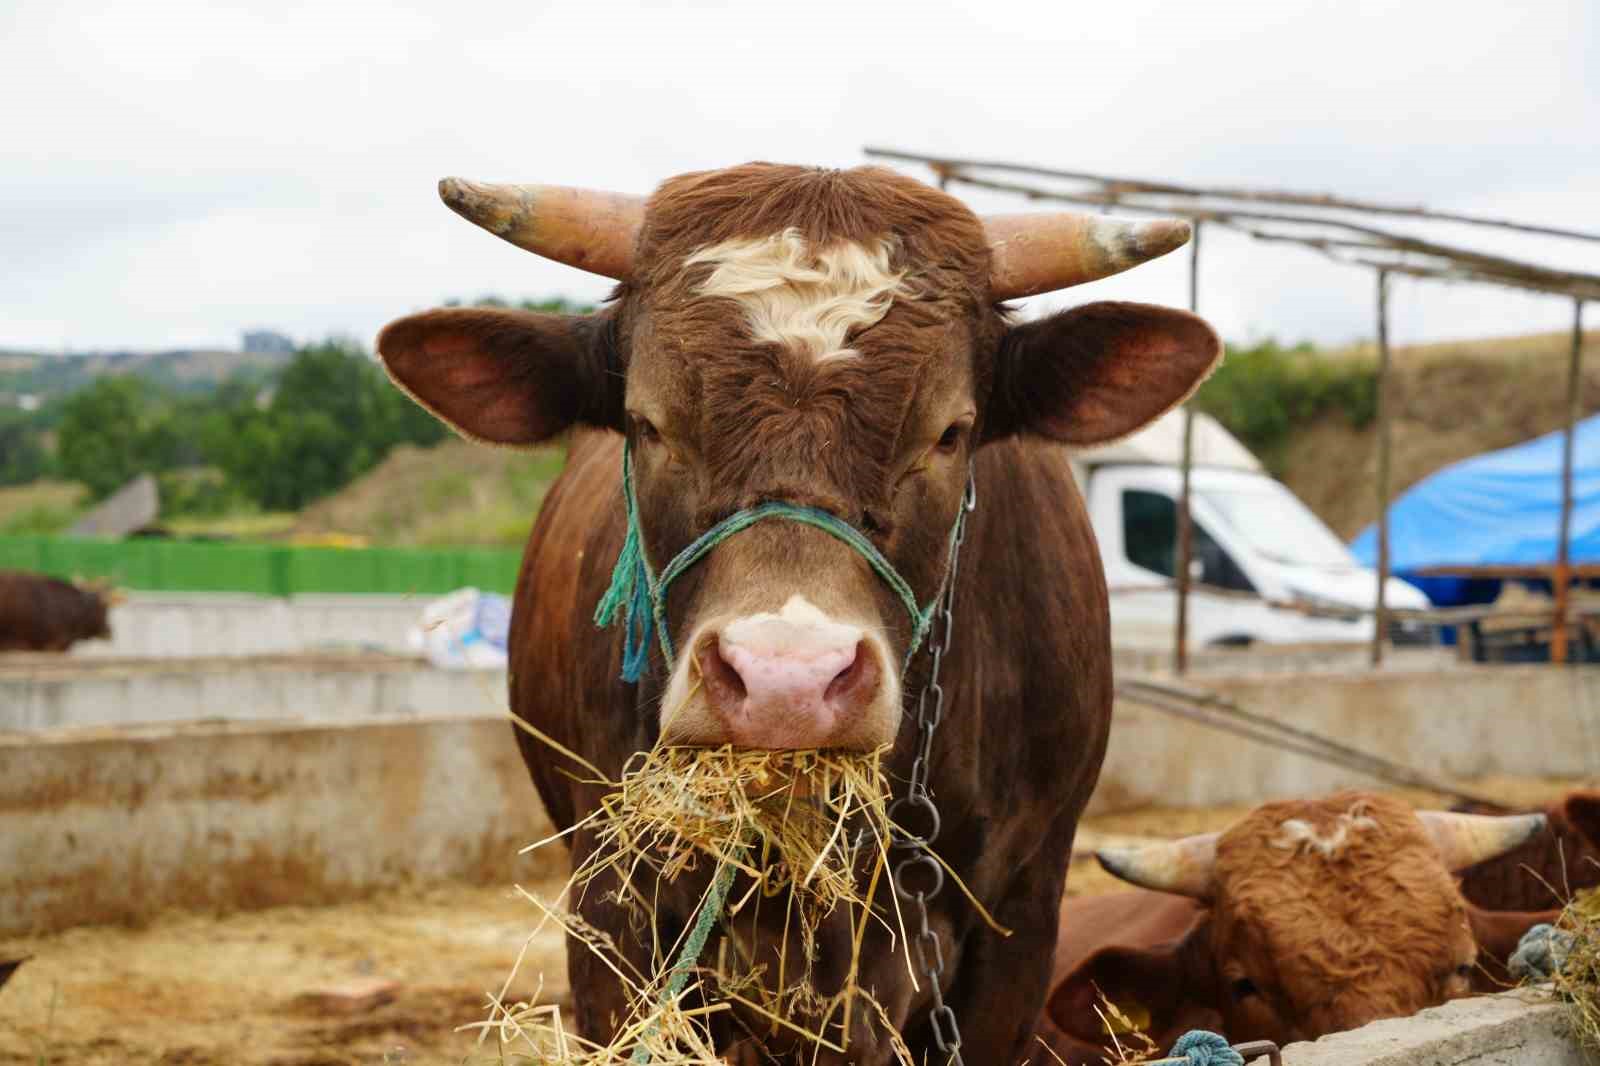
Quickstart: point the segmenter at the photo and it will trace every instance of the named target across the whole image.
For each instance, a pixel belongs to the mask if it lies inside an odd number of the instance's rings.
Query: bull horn
[[[991,215],[983,219],[991,253],[990,291],[995,301],[1019,298],[1061,289],[1111,276],[1177,249],[1191,238],[1191,224],[1181,219],[1134,221],[1074,212]]]
[[[1546,828],[1547,817],[1541,813],[1506,816],[1475,815],[1434,811],[1418,811],[1417,816],[1449,871],[1458,871],[1508,852],[1532,839]]]
[[[1175,841],[1135,847],[1107,848],[1096,851],[1096,857],[1105,870],[1120,879],[1144,888],[1206,900],[1212,896],[1217,842],[1221,834],[1214,832],[1186,837]]]
[[[536,255],[617,280],[626,280],[632,273],[634,245],[644,214],[645,198],[631,195],[549,185],[479,183],[448,176],[439,182],[439,198],[457,214],[507,241]]]

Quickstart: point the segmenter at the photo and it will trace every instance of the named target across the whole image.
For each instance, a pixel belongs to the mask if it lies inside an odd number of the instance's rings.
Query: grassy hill
[[[1462,342],[1431,343],[1392,350],[1392,496],[1441,468],[1482,452],[1503,448],[1564,426],[1568,402],[1566,388],[1570,333],[1563,332]],[[1276,465],[1279,477],[1338,533],[1348,539],[1376,518],[1376,427],[1353,428],[1347,420],[1331,412],[1295,430]],[[1586,333],[1581,411],[1584,416],[1600,411],[1600,330]],[[1329,360],[1373,360],[1371,345],[1326,353]]]
[[[299,515],[288,535],[311,539],[337,534],[368,538],[372,543],[414,546],[475,545],[521,546],[525,539],[549,485],[561,468],[565,452],[557,446],[524,452],[490,447],[452,439],[430,448],[398,446],[383,462],[340,492],[317,503]]]

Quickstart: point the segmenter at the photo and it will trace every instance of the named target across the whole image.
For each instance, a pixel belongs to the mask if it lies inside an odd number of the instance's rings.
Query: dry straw
[[[601,959],[626,990],[631,1008],[615,1039],[604,1046],[577,1038],[556,1006],[507,1000],[510,978],[479,1029],[481,1045],[494,1036],[498,1061],[540,1064],[721,1064],[709,1032],[712,1017],[733,1008],[767,1026],[767,1034],[795,1036],[816,1049],[846,1050],[853,1012],[866,1009],[880,1019],[901,1062],[912,1062],[874,999],[857,984],[861,948],[869,920],[885,926],[912,976],[904,928],[893,891],[883,892],[890,834],[884,750],[863,754],[822,751],[776,752],[720,748],[662,747],[635,755],[616,781],[526,723],[514,718],[518,726],[582,766],[611,792],[583,822],[597,843],[567,884],[564,895],[574,900],[604,873],[615,872],[620,902],[649,926],[656,953],[653,975],[636,972],[610,938],[570,911],[523,893],[541,912],[541,922],[558,922],[577,946]],[[724,938],[715,958],[684,958],[685,935],[668,944],[654,924],[655,906],[639,887],[651,871],[661,883],[709,869],[713,883],[739,878],[727,900],[703,896],[700,907],[716,906],[718,920],[730,920],[765,906],[782,906],[783,943],[775,966],[753,963],[734,938]],[[847,978],[838,994],[823,996],[810,981],[817,927],[842,907],[850,918],[853,950]],[[877,897],[887,897],[892,906],[868,906]]]
[[[1557,927],[1570,935],[1570,943],[1563,939],[1558,964],[1551,979],[1554,991],[1566,1004],[1569,1021],[1575,1035],[1591,1054],[1600,1053],[1600,891],[1586,891],[1574,895],[1563,910]]]

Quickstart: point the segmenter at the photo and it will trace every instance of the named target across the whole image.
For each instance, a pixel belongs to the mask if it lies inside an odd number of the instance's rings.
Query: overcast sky
[[[440,175],[589,185],[643,193],[674,172],[763,159],[849,167],[869,142],[1148,177],[1300,187],[1600,229],[1600,5],[1591,0],[1502,2],[1074,2],[761,3],[315,2],[0,0],[0,347],[85,348],[235,345],[242,328],[272,326],[303,340],[341,332],[367,341],[387,319],[458,296],[602,296],[606,281],[535,259],[462,222],[436,200]],[[1227,337],[1341,342],[1372,335],[1371,277],[1300,252],[1207,232],[1201,309]],[[1401,282],[1393,306],[1401,342],[1564,328],[1571,309],[1559,299]],[[1065,305],[1110,296],[1183,304],[1186,264],[1177,257],[1045,300]],[[1512,239],[1482,230],[1435,230],[1443,238],[1600,272],[1600,244]],[[972,197],[975,208],[1016,209],[1015,201]]]

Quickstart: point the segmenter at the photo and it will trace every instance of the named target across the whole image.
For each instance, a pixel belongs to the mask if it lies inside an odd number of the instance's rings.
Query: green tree
[[[87,485],[95,499],[103,498],[142,472],[166,469],[171,442],[158,423],[161,413],[152,387],[138,377],[105,375],[68,397],[63,405],[58,430],[58,467],[64,476]]]
[[[1222,364],[1196,393],[1195,406],[1216,418],[1277,473],[1291,433],[1328,412],[1338,412],[1358,429],[1371,421],[1375,414],[1376,376],[1374,364],[1365,361],[1329,358],[1305,343],[1288,349],[1269,339],[1250,347],[1230,347]]]
[[[46,476],[50,469],[50,456],[44,446],[41,431],[25,416],[0,411],[0,485],[24,484]]]

